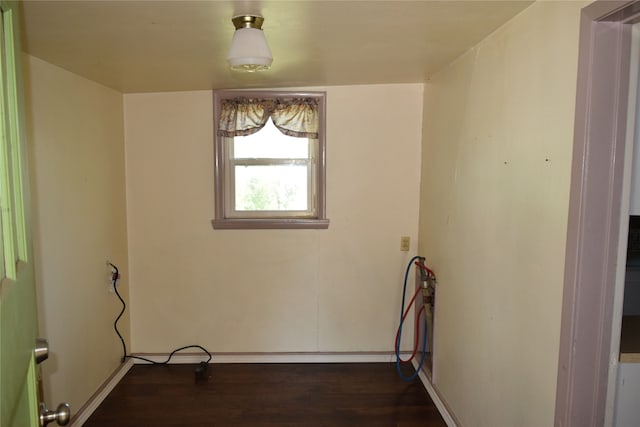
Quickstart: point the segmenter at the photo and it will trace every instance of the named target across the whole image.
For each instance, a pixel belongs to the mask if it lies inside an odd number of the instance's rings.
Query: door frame
[[[573,153],[567,236],[561,330],[555,415],[555,426],[604,426],[607,415],[607,395],[610,388],[611,367],[615,376],[616,363],[611,363],[614,323],[614,303],[616,292],[616,269],[618,254],[627,125],[631,24],[640,14],[640,1],[610,1],[600,0],[586,7],[581,11],[579,56]]]

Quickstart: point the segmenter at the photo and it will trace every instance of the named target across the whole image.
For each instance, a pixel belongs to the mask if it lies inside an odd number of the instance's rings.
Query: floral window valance
[[[285,135],[296,137],[317,139],[319,125],[318,100],[313,98],[282,99],[258,99],[240,97],[231,99],[225,99],[221,101],[221,111],[218,131],[219,135],[225,137],[246,136],[257,132],[262,129],[270,117],[277,128]]]

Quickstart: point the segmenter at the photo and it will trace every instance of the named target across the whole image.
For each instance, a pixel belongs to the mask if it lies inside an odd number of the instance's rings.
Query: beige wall
[[[244,352],[391,351],[399,311],[401,282],[405,265],[412,253],[399,252],[400,235],[408,235],[416,242],[418,223],[418,204],[423,84],[327,87],[328,124],[327,133],[327,214],[332,222],[328,230],[213,230],[210,223],[214,213],[212,92],[206,91],[125,95],[128,221],[132,292],[132,334],[134,352],[167,352],[181,345],[200,344],[215,352]]]
[[[328,149],[327,213],[332,223],[328,230],[213,230],[213,152],[212,97],[209,91],[123,95],[119,94],[27,55],[25,59],[28,131],[31,153],[36,260],[40,300],[41,334],[50,338],[53,354],[44,369],[50,404],[67,399],[76,410],[119,364],[120,346],[111,324],[120,307],[115,295],[109,292],[105,259],[115,261],[125,273],[121,289],[130,300],[132,352],[168,352],[181,345],[200,344],[215,352],[388,351],[392,349],[404,270],[420,236],[420,252],[436,270],[439,279],[435,384],[464,426],[552,426],[555,392],[577,59],[578,13],[584,2],[536,3],[425,84],[328,87]],[[407,254],[399,251],[399,236],[411,235],[413,248]],[[127,260],[133,285],[128,296]],[[128,339],[128,317],[120,323]]]
[[[427,82],[425,93],[420,226],[420,250],[434,267],[439,279],[435,341],[435,383],[463,426],[548,426],[553,425],[572,145],[577,63],[578,30],[580,2],[540,2],[533,5]]]
[[[106,263],[107,258],[122,270],[122,294],[128,295],[124,163],[123,98],[121,94],[25,54],[24,58],[27,132],[30,155],[36,275],[39,297],[40,335],[49,339],[52,355],[43,365],[47,404],[52,408],[62,401],[68,401],[75,413],[120,364],[121,346],[113,329],[113,322],[121,308],[115,294],[109,291]],[[127,315],[118,323],[126,338],[129,334],[129,321]]]

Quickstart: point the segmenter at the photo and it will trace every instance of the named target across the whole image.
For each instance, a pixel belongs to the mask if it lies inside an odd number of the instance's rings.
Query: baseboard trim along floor
[[[418,375],[422,383],[448,427],[462,427],[457,421],[450,410],[446,404],[441,398],[439,394],[431,382],[424,370],[420,370]],[[414,368],[418,369],[418,363],[414,360],[413,362]]]
[[[388,363],[395,362],[395,354],[391,352],[354,352],[344,353],[340,352],[330,353],[315,353],[293,352],[291,353],[213,353],[211,363],[331,363]],[[183,353],[181,354],[175,354],[171,359],[170,363],[181,364],[196,364],[207,359],[208,355],[201,353]],[[169,355],[168,353],[161,354],[157,353],[137,353],[132,356],[139,356],[154,362],[162,362],[166,361]],[[149,363],[138,359],[133,359],[135,364],[142,364]],[[402,356],[406,356],[412,353],[403,351]]]
[[[133,359],[128,359],[115,370],[112,374],[103,384],[91,397],[73,416],[70,423],[70,427],[81,427],[110,393],[126,374],[134,364]]]

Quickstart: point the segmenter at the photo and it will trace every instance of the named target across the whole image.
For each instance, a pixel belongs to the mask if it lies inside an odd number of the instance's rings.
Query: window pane
[[[307,211],[307,165],[274,165],[246,166],[235,166],[235,211]]]
[[[309,158],[309,140],[306,138],[298,138],[285,135],[277,129],[270,118],[266,125],[258,132],[248,136],[235,137],[233,142],[234,146],[234,158],[238,159],[245,158],[284,158],[305,159]]]

